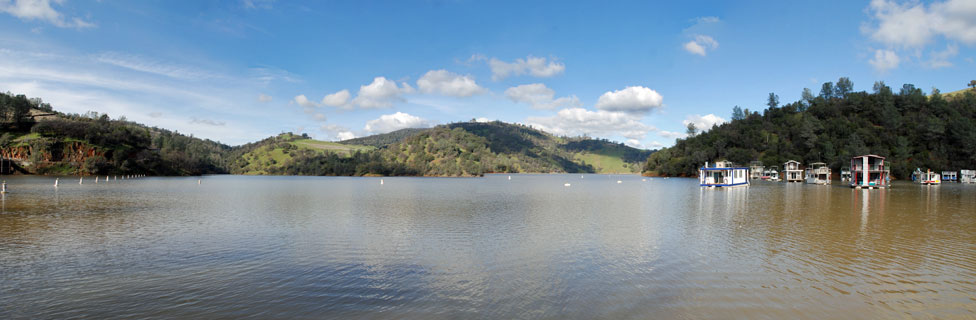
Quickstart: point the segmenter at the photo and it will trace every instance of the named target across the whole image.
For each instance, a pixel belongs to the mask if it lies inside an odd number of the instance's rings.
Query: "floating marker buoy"
[[[617,180],[617,183],[620,184],[623,182],[621,180]]]
[[[198,185],[202,184],[202,179],[198,179]]]
[[[83,177],[80,177],[79,182],[80,185],[84,184],[83,183]]]
[[[8,193],[7,189],[7,185],[5,181],[5,179],[0,186],[0,194],[4,194]]]
[[[54,187],[57,188],[59,184],[59,178],[56,178],[56,180],[54,184]]]
[[[646,182],[647,180],[648,179],[643,179],[641,180]]]
[[[382,179],[381,178],[380,184],[383,185],[384,184],[384,180]]]
[[[564,185],[565,187],[569,187],[572,185],[569,183],[565,183]]]
[[[511,176],[508,176],[508,180],[511,180]]]

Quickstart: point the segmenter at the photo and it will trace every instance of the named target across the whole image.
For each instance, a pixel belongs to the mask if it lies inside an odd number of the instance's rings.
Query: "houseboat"
[[[764,180],[771,181],[780,181],[780,175],[777,166],[769,166],[771,167],[765,169],[763,173],[762,179]]]
[[[827,185],[831,183],[831,170],[826,163],[820,162],[816,162],[808,165],[806,169],[806,183],[811,184]]]
[[[851,172],[850,167],[841,167],[840,176],[840,178],[842,182],[847,182],[851,181]]]
[[[962,183],[966,183],[971,184],[976,183],[976,170],[961,170],[960,173],[959,178],[959,182]]]
[[[788,160],[784,165],[784,180],[787,182],[803,182],[803,172],[800,168],[800,162],[793,160]]]
[[[938,173],[934,172],[929,169],[923,171],[917,168],[912,176],[912,180],[916,183],[924,185],[937,185],[941,184],[941,177]]]
[[[720,161],[710,165],[706,162],[704,166],[699,169],[699,176],[700,186],[705,187],[725,187],[748,186],[749,182],[748,178],[749,172],[749,167],[735,167],[730,161]]]
[[[942,171],[942,181],[947,182],[958,182],[958,175],[956,171]]]
[[[851,161],[852,175],[851,188],[886,188],[889,184],[889,170],[885,163],[885,158],[877,155],[864,155],[853,157]]]
[[[750,163],[749,174],[749,179],[760,179],[763,177],[764,171],[764,167],[761,161],[753,161]]]

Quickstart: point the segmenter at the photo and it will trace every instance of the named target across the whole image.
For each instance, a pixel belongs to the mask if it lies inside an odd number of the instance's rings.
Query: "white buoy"
[[[582,179],[584,179],[584,176],[582,175],[579,177]]]
[[[118,176],[114,176],[114,180],[118,181],[116,180],[118,180]]]
[[[511,180],[511,176],[508,176],[508,180]]]
[[[83,183],[83,177],[80,177],[79,182],[80,185],[84,184]]]
[[[648,180],[646,179],[642,179],[642,181],[646,182]]]
[[[565,187],[569,187],[572,185],[569,183],[565,183],[564,185]]]
[[[617,184],[621,184],[623,182],[621,180],[617,180]]]
[[[198,185],[202,184],[202,179],[198,179]]]
[[[383,185],[384,185],[384,181],[385,180],[381,179],[380,184]]]
[[[7,184],[5,180],[0,185],[0,194],[4,194],[8,193],[7,188]]]
[[[56,178],[56,180],[54,184],[54,187],[57,188],[59,184],[59,178]]]

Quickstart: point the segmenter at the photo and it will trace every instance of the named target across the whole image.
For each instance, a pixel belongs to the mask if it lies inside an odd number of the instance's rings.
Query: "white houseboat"
[[[958,175],[957,171],[942,171],[942,181],[947,182],[958,182]]]
[[[941,177],[938,173],[934,172],[929,169],[923,171],[917,168],[912,176],[913,182],[924,185],[937,185],[941,184]]]
[[[840,176],[840,180],[843,182],[847,182],[851,181],[851,172],[850,167],[841,167]]]
[[[831,170],[826,163],[820,162],[816,162],[808,165],[806,169],[806,183],[811,184],[827,185],[831,183]]]
[[[777,166],[770,166],[764,170],[762,178],[763,180],[772,181],[781,181],[779,171]]]
[[[886,188],[889,184],[889,170],[885,163],[885,158],[877,155],[862,155],[853,157],[851,163],[852,173],[851,188]]]
[[[760,161],[753,161],[750,163],[749,174],[749,179],[760,179],[763,177],[764,171],[764,167],[762,162]]]
[[[959,178],[959,182],[971,184],[976,183],[976,170],[961,170],[960,173]]]
[[[720,161],[710,165],[706,162],[704,166],[700,168],[699,173],[700,186],[705,187],[725,187],[748,186],[749,182],[748,175],[749,171],[749,167],[735,167],[730,161]]]
[[[793,160],[788,160],[784,165],[784,180],[787,182],[803,182],[803,170],[800,169],[800,162]]]

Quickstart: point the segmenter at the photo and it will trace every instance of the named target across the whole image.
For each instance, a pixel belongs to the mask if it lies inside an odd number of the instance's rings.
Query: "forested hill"
[[[881,81],[874,84],[872,92],[854,92],[852,81],[842,77],[837,84],[825,83],[817,97],[805,88],[802,100],[779,107],[776,95],[770,94],[768,106],[762,113],[734,108],[732,121],[677,141],[674,146],[660,150],[649,157],[644,168],[644,175],[691,176],[697,175],[697,169],[707,161],[725,159],[744,165],[754,160],[782,168],[784,162],[793,158],[805,164],[818,161],[827,162],[834,171],[849,165],[852,155],[873,154],[885,156],[892,167],[892,173],[895,178],[906,179],[915,168],[930,168],[938,171],[945,170],[976,169],[976,88],[957,93],[947,98],[934,89],[930,96],[910,84],[904,85],[896,92]],[[697,130],[692,127],[688,130],[693,133]]]
[[[122,119],[112,120],[107,115],[91,112],[83,115],[58,113],[40,99],[0,92],[0,155],[5,161],[1,173],[77,175],[113,175],[136,174],[165,175],[190,175],[226,172],[224,154],[232,148],[214,141],[200,139],[163,129],[149,127]]]
[[[230,172],[249,174],[331,175],[407,175],[430,176],[480,176],[487,173],[636,173],[651,151],[635,149],[615,142],[585,138],[559,137],[522,125],[499,122],[482,123],[476,122],[460,122],[424,129],[411,129],[335,143],[317,142],[332,145],[332,150],[312,150],[302,145],[303,140],[287,134],[252,145],[253,150],[234,160]],[[337,152],[341,147],[354,149]]]

